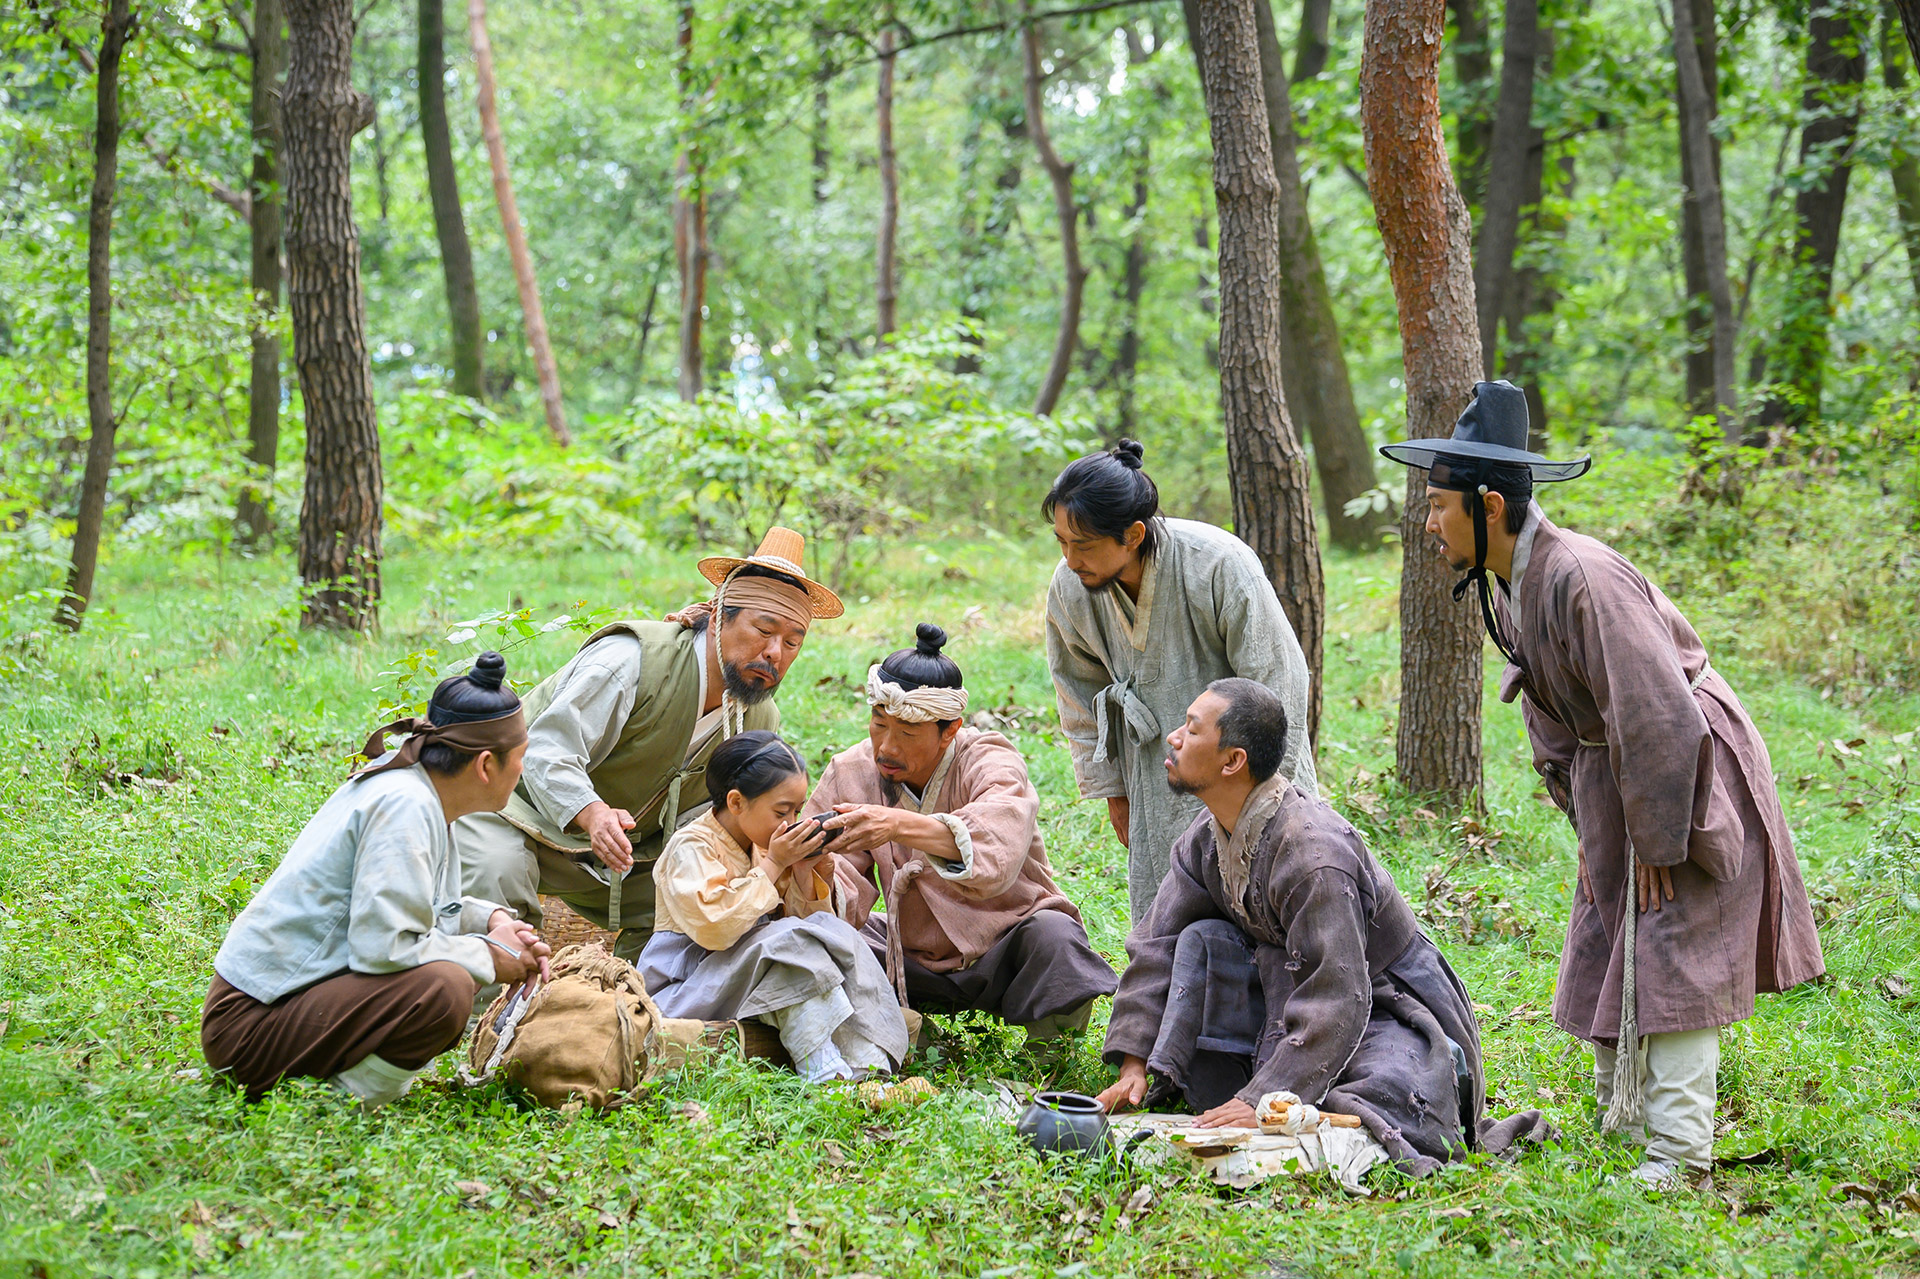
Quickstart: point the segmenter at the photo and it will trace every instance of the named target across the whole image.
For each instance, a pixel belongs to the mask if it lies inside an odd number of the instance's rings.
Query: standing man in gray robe
[[[1534,482],[1577,479],[1589,461],[1553,462],[1526,450],[1528,418],[1523,392],[1505,381],[1480,384],[1449,439],[1418,439],[1383,447],[1386,457],[1428,470],[1428,531],[1451,566],[1466,573],[1457,593],[1476,586],[1489,635],[1508,661],[1501,683],[1503,701],[1521,696],[1536,769],[1575,827],[1580,863],[1554,1004],[1556,1023],[1594,1046],[1596,1091],[1606,1130],[1645,1136],[1646,1158],[1632,1176],[1653,1187],[1672,1188],[1711,1167],[1719,1028],[1752,1015],[1755,994],[1783,991],[1825,971],[1820,945],[1763,739],[1729,684],[1711,665],[1698,635],[1668,599],[1619,554],[1596,540],[1556,528],[1531,500]]]
[[[1162,737],[1183,720],[1188,706],[1213,680],[1234,676],[1251,679],[1273,690],[1287,710],[1290,727],[1279,771],[1306,796],[1318,794],[1306,723],[1310,675],[1303,652],[1255,553],[1237,537],[1207,524],[1161,517],[1156,486],[1142,468],[1142,445],[1127,439],[1110,451],[1081,457],[1060,473],[1042,506],[1063,552],[1046,597],[1048,660],[1082,798],[1106,800],[1114,831],[1128,851],[1130,916],[1135,924],[1144,919],[1170,863],[1170,850],[1201,808],[1196,798],[1173,793],[1162,783]]]

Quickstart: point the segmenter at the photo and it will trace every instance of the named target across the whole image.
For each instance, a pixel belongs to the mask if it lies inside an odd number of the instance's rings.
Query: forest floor
[[[655,615],[691,597],[692,553],[441,557],[400,550],[389,558],[385,632],[373,641],[296,634],[287,561],[116,559],[79,640],[25,639],[0,658],[0,1275],[867,1276],[1688,1274],[1920,1275],[1920,1215],[1895,1203],[1920,1174],[1920,897],[1909,813],[1920,699],[1848,709],[1767,668],[1721,663],[1766,732],[1821,923],[1830,979],[1761,1002],[1756,1017],[1723,1033],[1719,1147],[1713,1191],[1655,1196],[1620,1184],[1633,1153],[1593,1135],[1589,1055],[1548,1018],[1575,859],[1570,831],[1534,782],[1518,713],[1488,697],[1486,815],[1477,821],[1440,818],[1390,785],[1397,674],[1397,552],[1328,559],[1329,624],[1320,773],[1334,802],[1361,827],[1463,977],[1481,1013],[1494,1113],[1543,1106],[1565,1137],[1512,1163],[1477,1158],[1421,1183],[1376,1171],[1372,1198],[1352,1199],[1321,1178],[1282,1179],[1235,1193],[1178,1170],[1049,1163],[1032,1154],[984,1102],[991,1078],[1041,1080],[1018,1035],[976,1018],[945,1022],[938,1051],[916,1066],[943,1090],[924,1105],[877,1114],[788,1074],[727,1061],[664,1076],[645,1098],[604,1119],[529,1109],[497,1086],[462,1091],[443,1058],[438,1078],[370,1117],[322,1085],[290,1084],[254,1108],[199,1078],[198,1013],[222,931],[343,773],[401,656],[442,643],[452,623],[525,596],[537,619],[590,606]],[[899,551],[842,620],[819,625],[780,696],[787,726],[815,766],[864,731],[857,690],[868,662],[905,643],[921,618],[946,624],[978,706],[1003,714],[1033,767],[1053,867],[1117,968],[1126,924],[1123,860],[1100,803],[1077,802],[1044,666],[1040,602],[1052,558],[1042,546],[1004,544]],[[515,677],[553,671],[579,637],[557,633],[508,654]],[[1107,1081],[1094,1038],[1055,1081],[1092,1090]]]

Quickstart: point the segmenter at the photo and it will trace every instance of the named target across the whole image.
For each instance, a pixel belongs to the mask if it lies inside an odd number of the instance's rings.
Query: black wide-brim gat
[[[1501,464],[1528,466],[1536,483],[1567,481],[1578,478],[1592,468],[1591,456],[1559,461],[1548,459],[1538,453],[1496,444],[1440,437],[1408,440],[1381,446],[1378,451],[1390,460],[1406,465],[1430,470],[1436,457],[1484,460]]]

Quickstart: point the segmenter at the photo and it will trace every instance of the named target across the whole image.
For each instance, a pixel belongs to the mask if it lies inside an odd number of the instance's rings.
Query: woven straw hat
[[[712,556],[699,560],[698,569],[707,580],[717,586],[739,568],[751,564],[779,571],[801,582],[810,598],[813,614],[816,619],[839,618],[844,612],[844,606],[836,594],[824,585],[808,578],[801,567],[805,544],[804,535],[794,530],[776,526],[768,530],[756,552],[746,557]]]

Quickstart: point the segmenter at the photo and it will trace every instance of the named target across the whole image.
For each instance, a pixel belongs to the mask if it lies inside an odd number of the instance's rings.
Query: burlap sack
[[[557,1109],[576,1102],[602,1112],[620,1105],[659,1069],[661,1016],[632,965],[611,955],[601,943],[567,947],[552,962],[552,980],[535,992],[516,1019],[509,1015],[517,988],[505,991],[488,1008],[470,1044],[468,1082],[475,1083],[499,1076],[525,1091],[542,1104]]]

